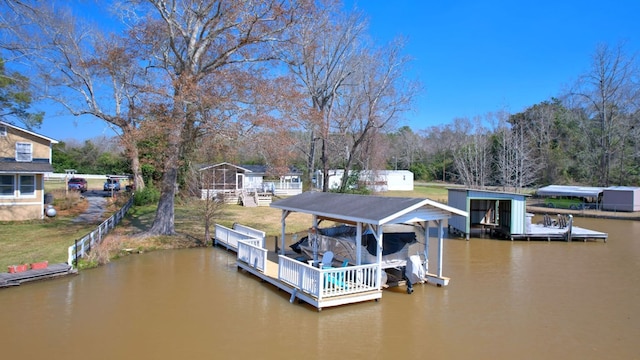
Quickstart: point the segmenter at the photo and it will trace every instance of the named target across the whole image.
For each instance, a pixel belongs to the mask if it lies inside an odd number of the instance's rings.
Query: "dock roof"
[[[540,196],[565,196],[588,197],[598,197],[604,191],[603,187],[572,186],[559,185],[548,185],[550,186],[543,187],[537,190],[537,194]]]
[[[392,197],[316,192],[306,192],[302,194],[271,203],[271,207],[289,211],[311,214],[321,218],[349,223],[363,223],[376,225],[433,220],[439,220],[447,218],[454,214],[468,216],[467,212],[424,198]]]

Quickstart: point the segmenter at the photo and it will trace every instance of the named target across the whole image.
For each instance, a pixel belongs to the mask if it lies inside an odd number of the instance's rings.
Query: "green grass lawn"
[[[51,263],[62,263],[67,261],[67,250],[74,242],[93,230],[94,226],[88,226],[84,224],[73,224],[70,219],[57,219],[50,220],[9,223],[1,223],[0,228],[0,272],[4,272],[8,265],[28,263],[47,260]]]
[[[46,260],[50,263],[62,263],[68,260],[68,247],[74,244],[74,242],[94,230],[100,224],[73,223],[72,219],[78,214],[72,210],[82,207],[82,200],[77,192],[65,192],[64,181],[46,181],[45,186],[45,192],[54,194],[54,206],[58,212],[57,217],[21,222],[0,222],[0,272],[4,272],[9,265],[28,263]],[[102,190],[102,180],[89,180],[89,190]]]

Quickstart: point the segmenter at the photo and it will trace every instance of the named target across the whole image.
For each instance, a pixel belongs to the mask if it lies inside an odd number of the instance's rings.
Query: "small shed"
[[[611,186],[603,190],[602,205],[602,210],[632,212],[640,211],[640,187],[616,186]]]
[[[473,229],[484,231],[497,232],[508,237],[515,234],[525,234],[532,218],[526,214],[526,199],[527,195],[514,193],[460,188],[448,188],[448,205],[459,210],[465,211],[470,215],[466,217],[454,215],[449,219],[449,231],[460,233],[468,240]]]

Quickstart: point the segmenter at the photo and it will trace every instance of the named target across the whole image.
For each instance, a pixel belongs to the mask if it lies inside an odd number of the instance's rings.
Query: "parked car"
[[[104,191],[118,191],[122,188],[118,179],[114,179],[108,178],[104,184],[104,188],[103,186]]]
[[[87,190],[87,183],[86,179],[78,177],[75,177],[68,180],[68,190],[73,190],[82,192],[86,192]]]

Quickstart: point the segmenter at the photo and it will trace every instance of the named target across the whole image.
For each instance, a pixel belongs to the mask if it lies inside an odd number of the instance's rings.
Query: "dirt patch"
[[[54,207],[56,210],[57,216],[62,217],[75,217],[83,213],[87,210],[89,206],[89,201],[85,198],[79,198],[73,202],[73,204],[67,208],[60,209],[54,205]]]

